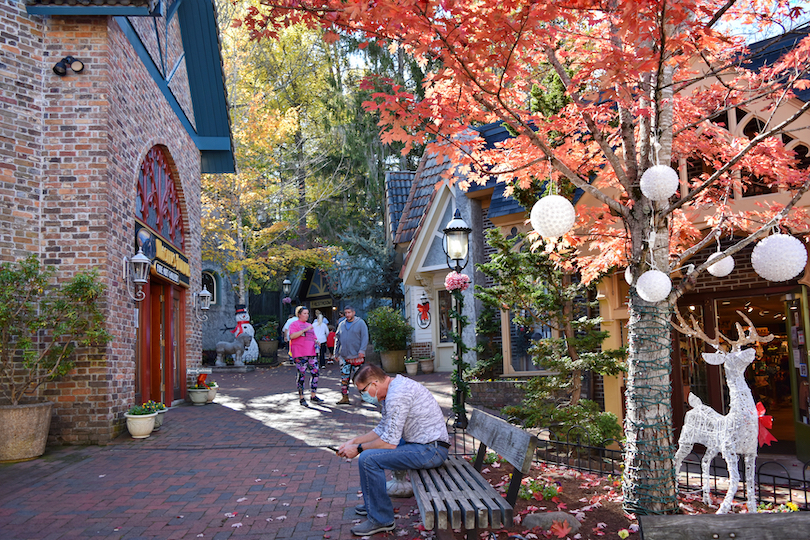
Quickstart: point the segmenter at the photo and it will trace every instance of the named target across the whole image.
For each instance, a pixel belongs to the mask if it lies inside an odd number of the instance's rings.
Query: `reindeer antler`
[[[676,316],[680,323],[680,325],[671,322],[672,326],[685,335],[697,337],[708,344],[712,345],[716,350],[720,350],[720,337],[725,337],[718,333],[718,337],[714,338],[709,338],[701,328],[693,315],[690,315],[691,321],[691,326],[686,323],[681,314],[679,309],[675,309]]]
[[[736,323],[736,327],[739,338],[735,342],[723,336],[732,346],[733,349],[738,350],[745,345],[758,342],[765,343],[772,341],[774,338],[773,334],[769,334],[766,336],[760,336],[757,331],[755,326],[751,320],[742,312],[738,310],[735,312],[743,318],[748,325],[749,329],[747,336],[743,328],[739,322]]]
[[[679,310],[677,308],[675,312],[680,325],[671,322],[672,326],[685,335],[697,337],[708,344],[713,346],[716,350],[720,350],[721,339],[725,341],[731,345],[732,349],[738,350],[743,346],[754,342],[766,343],[772,341],[774,337],[772,333],[766,336],[760,336],[757,331],[752,321],[741,311],[737,311],[738,315],[747,323],[750,331],[746,332],[738,321],[736,325],[738,340],[732,340],[717,330],[717,337],[713,338],[708,337],[697,322],[694,315],[690,315],[691,325],[688,325],[684,320]]]

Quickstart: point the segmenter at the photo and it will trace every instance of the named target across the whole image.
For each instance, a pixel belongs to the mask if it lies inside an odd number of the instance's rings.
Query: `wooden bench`
[[[639,516],[639,521],[642,540],[692,540],[696,539],[771,540],[805,539],[810,538],[810,512],[793,512],[789,513],[726,514],[672,515],[657,515]]]
[[[495,416],[473,409],[467,430],[468,434],[480,441],[474,466],[461,457],[451,456],[439,468],[409,471],[415,497],[425,529],[467,529],[467,539],[477,539],[478,528],[501,528],[513,524],[513,509],[522,479],[530,470],[538,439],[525,431]],[[480,474],[488,448],[497,453],[514,467],[506,498],[493,488]]]

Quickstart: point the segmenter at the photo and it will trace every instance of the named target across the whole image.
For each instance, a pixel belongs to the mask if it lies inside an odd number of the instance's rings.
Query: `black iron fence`
[[[599,445],[592,444],[586,430],[578,425],[563,433],[553,433],[547,429],[529,430],[539,438],[536,460],[585,472],[603,475],[621,476],[623,465],[623,450],[620,442],[610,439]],[[791,464],[791,470],[778,461],[759,461],[755,474],[755,491],[758,503],[768,503],[776,506],[793,502],[800,510],[810,510],[810,460],[800,466]],[[702,488],[700,456],[693,452],[684,461],[679,476],[679,489],[683,492],[700,492]],[[717,456],[712,462],[709,469],[710,492],[723,497],[728,489],[728,470],[723,459]],[[477,442],[464,431],[452,429],[455,455],[472,455],[477,447]],[[745,474],[743,460],[739,460],[740,484],[735,499],[744,501],[748,479]]]

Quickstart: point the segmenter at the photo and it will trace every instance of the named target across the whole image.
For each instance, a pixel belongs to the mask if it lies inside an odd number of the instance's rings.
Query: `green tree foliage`
[[[534,363],[549,374],[533,379],[522,409],[508,411],[535,425],[547,426],[561,421],[565,417],[576,417],[594,409],[592,405],[580,399],[583,373],[587,371],[603,375],[614,375],[623,371],[624,349],[602,351],[601,346],[608,333],[600,330],[601,319],[589,315],[594,303],[590,301],[591,287],[582,284],[570,270],[563,272],[562,266],[542,250],[531,251],[525,244],[526,238],[522,233],[507,239],[496,229],[491,229],[487,234],[487,241],[495,250],[490,262],[478,265],[479,269],[496,283],[490,288],[476,287],[476,296],[489,306],[512,310],[514,323],[523,327],[534,328],[540,326],[550,327],[558,336],[535,341],[530,350]]]
[[[105,346],[113,337],[105,330],[104,315],[101,306],[105,288],[99,282],[96,269],[78,273],[68,281],[59,285],[51,285],[55,269],[41,265],[37,256],[33,255],[18,263],[3,263],[0,267],[0,396],[15,405],[42,384],[66,374],[72,369],[77,347]]]

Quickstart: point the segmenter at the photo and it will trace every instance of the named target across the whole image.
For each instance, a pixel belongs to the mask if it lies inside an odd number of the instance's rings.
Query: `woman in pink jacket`
[[[311,394],[310,401],[314,403],[324,403],[316,394],[319,376],[319,368],[316,354],[316,338],[313,325],[308,322],[309,310],[303,306],[298,306],[296,310],[297,320],[291,324],[289,329],[290,343],[290,356],[293,360],[298,371],[297,376],[297,383],[300,405],[308,406],[304,396],[304,383],[306,370],[310,371],[310,388]]]

